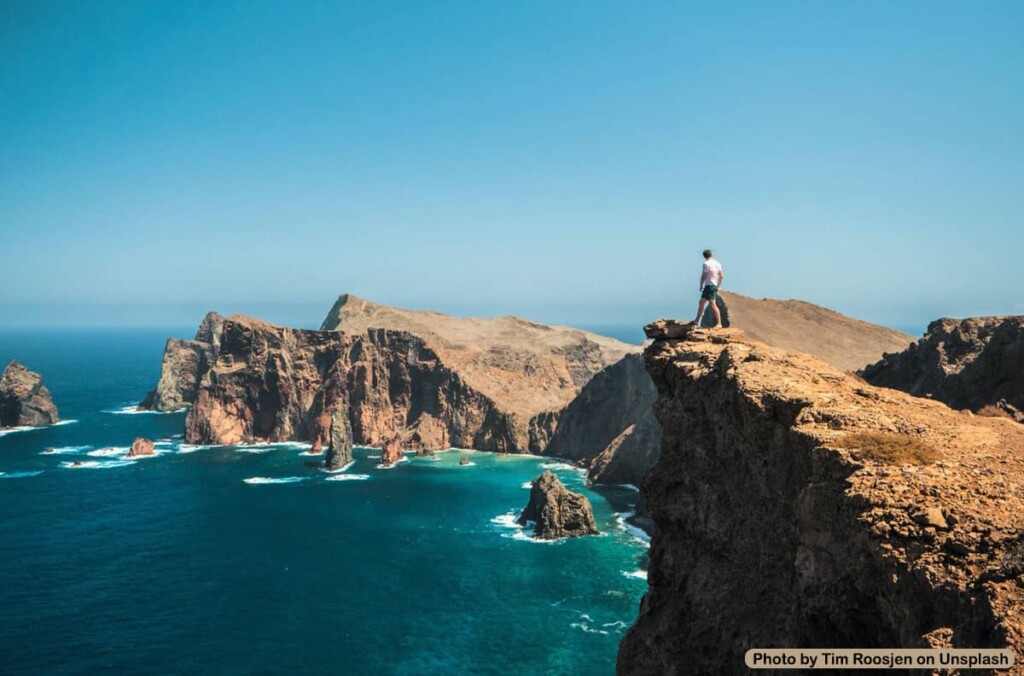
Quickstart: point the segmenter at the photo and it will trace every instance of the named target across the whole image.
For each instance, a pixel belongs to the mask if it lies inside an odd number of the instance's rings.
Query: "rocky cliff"
[[[461,374],[450,368],[418,337],[403,331],[371,329],[359,334],[284,328],[240,315],[223,321],[217,358],[201,376],[195,402],[186,419],[186,440],[192,443],[230,444],[257,441],[309,440],[317,449],[328,445],[347,406],[352,443],[379,446],[399,435],[402,447],[441,449],[455,446],[502,452],[538,451],[548,432],[536,435],[537,426],[500,406],[467,384]]]
[[[568,490],[555,475],[547,470],[532,482],[531,491],[528,503],[517,521],[523,526],[533,522],[535,536],[542,539],[554,539],[598,534],[591,504],[585,496]]]
[[[563,409],[558,418],[558,426],[543,454],[581,461],[588,467],[590,480],[599,483],[622,483],[639,484],[656,460],[660,441],[660,431],[652,411],[657,392],[647,372],[641,354],[630,354],[596,374],[583,388],[578,396]]]
[[[688,330],[669,322],[651,326],[645,361],[659,393],[654,410],[663,429],[662,454],[641,488],[656,526],[650,554],[649,587],[636,622],[621,644],[617,670],[623,674],[746,673],[742,656],[749,647],[788,646],[825,647],[1013,647],[1019,655],[1024,647],[1024,563],[1024,428],[1012,422],[953,411],[940,403],[869,385],[809,355],[788,352],[745,339],[740,331]]]
[[[155,389],[150,392],[139,405],[140,409],[160,411],[176,411],[194,403],[199,389],[201,378],[216,360],[219,350],[224,318],[216,312],[209,312],[202,321],[193,340],[167,339],[161,370],[161,376]]]
[[[914,395],[932,397],[954,408],[977,411],[987,406],[994,406],[1010,415],[1024,409],[1024,316],[986,317],[963,319],[940,319],[930,324],[924,337],[901,352],[887,355],[862,371],[862,376],[872,384],[902,390]]]
[[[0,375],[0,427],[39,426],[51,425],[59,421],[58,411],[52,400],[49,390],[45,387],[39,374],[29,370],[17,361],[11,361]]]

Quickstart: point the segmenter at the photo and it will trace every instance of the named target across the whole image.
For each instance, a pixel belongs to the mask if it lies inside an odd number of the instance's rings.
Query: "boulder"
[[[154,442],[148,439],[142,437],[138,437],[134,441],[131,446],[127,457],[130,458],[155,455]]]
[[[382,448],[381,464],[385,466],[389,466],[401,461],[404,457],[402,450],[402,440],[400,434],[396,434],[385,442]]]

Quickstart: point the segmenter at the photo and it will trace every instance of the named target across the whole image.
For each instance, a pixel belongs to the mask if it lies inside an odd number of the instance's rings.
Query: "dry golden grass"
[[[912,435],[877,432],[855,432],[847,435],[839,440],[836,445],[841,448],[860,451],[865,458],[876,461],[899,465],[917,465],[930,463],[939,459],[939,452],[932,447]]]
[[[976,413],[976,415],[987,417],[1000,417],[1012,420],[1014,420],[1013,416],[1008,412],[992,404],[981,407]]]

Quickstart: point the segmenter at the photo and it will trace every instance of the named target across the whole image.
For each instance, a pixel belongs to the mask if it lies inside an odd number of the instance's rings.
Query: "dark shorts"
[[[715,300],[717,296],[717,286],[712,284],[706,284],[701,294],[701,299],[711,300]]]

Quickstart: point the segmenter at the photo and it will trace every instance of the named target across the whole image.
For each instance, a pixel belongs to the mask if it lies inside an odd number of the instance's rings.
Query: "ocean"
[[[0,435],[0,670],[6,674],[219,674],[328,673],[351,674],[612,674],[619,639],[635,618],[644,591],[647,544],[624,520],[637,496],[630,487],[588,488],[577,469],[550,459],[456,450],[406,461],[390,469],[379,468],[379,450],[356,448],[354,464],[343,473],[326,474],[304,444],[247,447],[190,447],[181,442],[184,414],[126,413],[157,381],[166,336],[190,336],[194,329],[30,330],[0,332],[0,368],[14,358],[41,374],[67,424]],[[529,480],[549,468],[569,487],[590,497],[602,536],[547,543],[535,541],[513,521],[528,499]],[[156,456],[128,462],[123,456],[136,435],[158,440]]]

